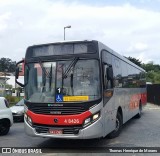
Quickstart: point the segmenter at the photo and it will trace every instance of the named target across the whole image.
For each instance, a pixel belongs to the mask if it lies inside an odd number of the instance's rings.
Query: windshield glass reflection
[[[67,98],[68,97],[72,97],[72,101],[85,101],[94,100],[100,98],[100,93],[99,64],[97,60],[81,60],[78,58],[74,58],[76,59],[64,61],[52,62],[32,63],[28,64],[29,67],[27,72],[29,73],[28,78],[28,83],[26,87],[26,99],[30,101],[31,102],[48,103],[48,102],[52,103],[57,102],[68,102],[71,100],[62,100]],[[56,102],[57,97],[62,99]]]

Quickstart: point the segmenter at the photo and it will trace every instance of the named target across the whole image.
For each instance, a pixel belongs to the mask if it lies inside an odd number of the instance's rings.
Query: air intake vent
[[[32,105],[30,108],[31,111],[37,114],[53,115],[69,115],[80,114],[86,111],[85,110],[83,107],[79,106],[53,106],[49,107],[46,105],[42,105],[34,104],[36,105]]]

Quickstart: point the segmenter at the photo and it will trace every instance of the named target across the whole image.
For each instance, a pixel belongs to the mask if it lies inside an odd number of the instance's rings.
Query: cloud
[[[141,9],[131,5],[130,3],[115,6],[111,5],[95,6],[76,1],[70,2],[65,1],[35,0],[15,0],[12,1],[8,0],[4,1],[0,0],[0,41],[1,39],[0,48],[0,57],[8,56],[10,58],[14,60],[18,60],[25,56],[25,51],[27,47],[34,44],[45,43],[63,40],[63,28],[67,25],[71,25],[72,29],[66,29],[66,40],[72,40],[95,39],[100,41],[107,45],[114,50],[124,55],[137,57],[141,56],[141,58],[146,60],[151,59],[160,64],[160,60],[156,59],[160,50],[159,44],[160,28],[160,12],[145,9]],[[143,55],[147,52],[148,55]]]
[[[139,43],[141,42],[133,44],[126,50],[130,53],[131,52],[137,52],[140,53],[138,52],[148,51],[148,45],[144,43]]]
[[[7,29],[8,24],[7,26],[7,20],[9,20],[11,13],[10,12],[6,12],[6,13],[0,15],[0,32],[5,31],[3,30]]]

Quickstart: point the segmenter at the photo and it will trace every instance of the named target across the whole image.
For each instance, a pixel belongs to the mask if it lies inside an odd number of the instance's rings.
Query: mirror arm
[[[24,62],[24,59],[22,59],[22,60],[16,63],[16,68],[18,65],[19,64]]]
[[[17,79],[15,79],[15,81],[19,86],[24,87],[25,87],[25,85],[17,81]]]

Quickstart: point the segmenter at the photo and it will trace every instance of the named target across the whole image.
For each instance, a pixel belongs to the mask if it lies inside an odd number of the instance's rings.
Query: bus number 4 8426
[[[79,123],[79,119],[66,119],[65,118],[64,123],[70,123],[68,124],[74,123],[75,124]]]

